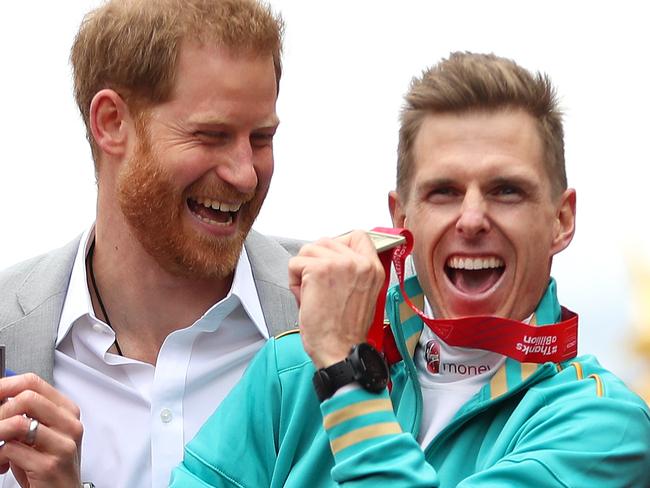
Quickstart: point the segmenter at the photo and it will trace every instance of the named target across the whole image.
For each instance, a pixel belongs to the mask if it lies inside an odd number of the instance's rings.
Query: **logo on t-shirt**
[[[426,367],[429,372],[433,374],[438,374],[440,366],[440,348],[438,343],[434,340],[429,340],[426,345],[425,352]]]
[[[483,365],[471,365],[460,363],[443,363],[442,366],[443,373],[466,376],[474,376],[479,375],[491,370],[491,366],[487,364]]]

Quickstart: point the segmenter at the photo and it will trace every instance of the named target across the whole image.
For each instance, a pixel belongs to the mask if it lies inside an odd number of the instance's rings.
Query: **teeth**
[[[241,207],[242,203],[231,203],[221,202],[207,198],[199,197],[194,199],[196,202],[208,208],[219,211],[226,212],[237,212]]]
[[[228,220],[225,222],[220,222],[212,220],[208,218],[202,217],[199,216],[200,219],[205,222],[212,225],[223,226],[227,226],[231,224],[232,222],[232,216],[230,216]]]
[[[220,207],[221,211],[230,212],[234,212],[238,211],[241,206],[241,203],[230,203],[232,204],[225,203],[221,203]]]
[[[497,257],[478,257],[474,258],[466,257],[458,257],[454,256],[449,258],[447,261],[447,266],[454,269],[460,269],[475,270],[496,268],[505,266],[503,260]]]

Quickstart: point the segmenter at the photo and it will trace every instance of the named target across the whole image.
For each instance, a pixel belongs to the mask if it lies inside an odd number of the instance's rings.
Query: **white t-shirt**
[[[424,449],[442,429],[447,426],[458,410],[490,380],[494,374],[505,362],[505,356],[497,353],[476,349],[449,346],[440,340],[425,324],[415,352],[415,362],[423,398],[423,408],[420,432],[417,440]],[[432,311],[429,302],[425,300],[425,314],[431,317]]]
[[[248,258],[244,249],[237,265],[231,289],[227,296],[208,310],[199,320],[184,329],[173,332],[164,341],[155,366],[107,352],[114,341],[114,332],[94,314],[86,279],[85,257],[94,233],[93,228],[83,236],[75,261],[59,325],[54,364],[54,385],[80,407],[84,431],[82,447],[82,481],[92,481],[97,488],[138,487],[167,487],[171,471],[182,459],[184,446],[195,434],[239,379],[248,363],[263,345],[268,335]],[[18,487],[11,473],[3,477],[2,487]]]

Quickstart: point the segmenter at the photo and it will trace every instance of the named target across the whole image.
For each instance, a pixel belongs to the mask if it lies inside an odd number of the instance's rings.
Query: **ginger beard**
[[[241,193],[230,185],[204,177],[185,189],[175,186],[173,176],[167,171],[154,151],[147,130],[139,127],[137,147],[124,172],[120,175],[118,183],[118,202],[130,228],[147,253],[151,255],[163,269],[176,276],[198,279],[224,279],[234,271],[246,237],[261,208],[266,192]],[[218,195],[225,201],[238,201],[245,202],[235,216],[237,231],[229,237],[220,237],[200,233],[185,222],[190,216],[185,214],[189,212],[187,201],[189,195]]]

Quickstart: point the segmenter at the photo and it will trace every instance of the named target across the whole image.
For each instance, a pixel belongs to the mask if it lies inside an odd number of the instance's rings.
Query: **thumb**
[[[297,257],[293,257],[289,260],[288,271],[288,282],[290,290],[296,299],[298,306],[300,306],[301,300],[302,274],[304,270],[305,264],[304,258]]]

